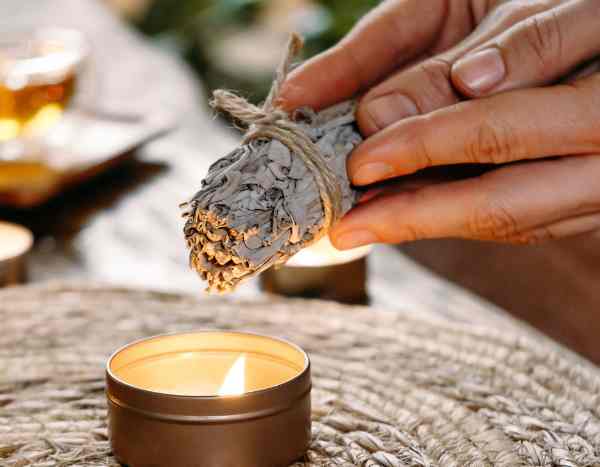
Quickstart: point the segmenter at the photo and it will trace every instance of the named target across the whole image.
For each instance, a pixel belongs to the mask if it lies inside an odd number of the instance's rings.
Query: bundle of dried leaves
[[[287,73],[290,58],[299,45],[295,36],[290,43],[290,51],[278,73],[272,92],[262,109],[254,106],[234,95],[221,91],[215,93],[215,106],[225,110],[250,127],[244,144],[212,165],[200,189],[189,202],[184,204],[186,221],[184,232],[190,251],[190,263],[208,283],[208,291],[229,292],[239,283],[275,265],[282,264],[301,249],[311,244],[327,233],[329,227],[355,204],[357,194],[352,188],[346,175],[346,157],[362,139],[355,125],[354,102],[346,102],[317,113],[309,109],[300,109],[291,117],[274,107],[279,86]]]

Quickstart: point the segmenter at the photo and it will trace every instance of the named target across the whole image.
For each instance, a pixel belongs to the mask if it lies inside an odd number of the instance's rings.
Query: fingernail
[[[497,48],[491,48],[467,56],[455,63],[452,69],[453,75],[470,91],[474,93],[479,94],[489,91],[501,83],[506,75],[506,69],[503,58],[500,52]]]
[[[357,230],[351,231],[342,234],[334,240],[335,247],[341,250],[345,250],[354,248],[372,243],[374,243],[378,241],[377,237],[374,234],[367,230]]]
[[[359,167],[357,171],[352,178],[353,183],[360,185],[367,185],[388,178],[394,174],[394,169],[388,164],[380,162],[374,162],[372,163],[367,163]]]
[[[405,95],[397,93],[392,93],[377,98],[367,103],[365,108],[375,126],[380,130],[404,118],[417,115],[419,112],[417,107],[413,101]]]
[[[288,111],[291,111],[300,106],[297,103],[302,101],[302,99],[306,94],[301,88],[288,82],[284,82],[281,92],[277,98],[275,103],[277,107],[280,107]]]

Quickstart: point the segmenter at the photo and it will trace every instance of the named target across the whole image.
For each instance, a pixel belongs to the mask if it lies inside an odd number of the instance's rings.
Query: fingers
[[[357,120],[363,134],[369,136],[404,118],[421,114],[425,114],[460,101],[461,97],[454,88],[451,77],[452,64],[465,54],[490,40],[511,26],[538,12],[549,8],[549,2],[529,1],[531,2],[508,2],[495,9],[468,37],[464,38],[475,26],[472,19],[467,14],[470,8],[464,7],[462,11],[466,16],[453,20],[456,25],[461,25],[462,37],[456,37],[455,43],[445,40],[452,44],[459,43],[447,51],[448,47],[436,47],[446,51],[407,69],[398,72],[372,89],[362,98],[357,111]],[[455,25],[454,30],[460,27]]]
[[[458,103],[459,97],[452,87],[450,77],[451,63],[439,57],[435,57],[424,61],[406,70],[401,71],[367,93],[360,101],[356,114],[358,124],[363,135],[369,136],[402,119],[431,112],[436,109]]]
[[[363,203],[379,196],[387,196],[398,193],[413,191],[433,185],[451,182],[482,175],[487,172],[496,168],[494,165],[471,164],[470,165],[434,167],[420,172],[384,182],[374,185],[370,185],[360,196],[358,202]]]
[[[600,171],[600,155],[566,157],[561,159],[532,162],[504,167],[475,178],[436,185],[374,198],[356,207],[339,222],[330,233],[333,244],[340,249],[347,249],[374,242],[395,243],[427,238],[458,237],[485,240],[516,242],[534,242],[543,238],[576,233],[595,229],[600,211],[600,186],[597,182]]]
[[[468,163],[482,163],[501,164],[519,160],[576,154],[588,154],[600,151],[600,75],[595,75],[574,84],[514,91],[478,100],[467,101],[426,115],[400,121],[368,139],[355,149],[348,160],[348,174],[355,185],[366,185],[407,174],[432,166]]]
[[[600,42],[597,37],[600,24],[600,3],[596,0],[579,0],[564,3],[562,5],[532,16],[517,24],[489,42],[467,54],[452,66],[451,76],[455,87],[468,97],[478,97],[507,90],[548,83],[564,75],[578,64],[600,53]]]
[[[417,0],[394,0],[385,2],[373,10],[359,22],[350,34],[336,46],[310,60],[292,73],[283,87],[279,105],[289,111],[305,106],[318,110],[351,97],[361,90],[366,88],[410,59],[415,57],[428,48],[434,39],[444,22],[449,0],[431,0],[424,2]]]
[[[595,232],[600,233],[600,213],[584,215],[549,224],[549,225],[537,228],[530,232],[525,236],[521,236],[520,240],[525,242],[534,243],[542,240],[563,238]]]

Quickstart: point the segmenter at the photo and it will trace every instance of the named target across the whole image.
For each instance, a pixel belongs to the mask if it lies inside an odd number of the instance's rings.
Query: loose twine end
[[[262,107],[257,106],[231,91],[223,90],[215,90],[209,105],[213,108],[227,113],[243,124],[247,130],[244,142],[259,138],[269,138],[276,139],[289,148],[292,154],[300,156],[314,176],[322,202],[324,214],[324,220],[319,233],[313,241],[321,237],[338,218],[341,210],[341,193],[337,178],[308,134],[297,124],[290,117],[286,111],[276,106],[284,83],[288,76],[294,58],[299,54],[303,47],[303,40],[298,34],[294,33],[289,38],[285,52],[276,71],[274,80],[269,93]]]

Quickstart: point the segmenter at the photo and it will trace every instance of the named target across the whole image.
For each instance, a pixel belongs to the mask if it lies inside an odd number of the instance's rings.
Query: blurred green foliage
[[[199,32],[198,28],[208,27],[212,29],[237,24],[242,26],[253,21],[265,2],[264,0],[154,0],[145,15],[140,21],[139,26],[142,31],[150,35],[166,34],[174,36],[183,42],[193,37]]]
[[[225,73],[212,63],[210,50],[223,35],[223,31],[246,28],[253,25],[269,2],[282,2],[287,0],[154,0],[146,13],[137,24],[140,30],[181,55],[196,71],[208,87],[226,87],[239,90],[250,96],[255,100],[260,100],[265,96],[270,84],[270,77],[259,78]],[[364,14],[378,4],[382,0],[315,0],[320,12],[319,21],[315,22],[314,27],[302,32],[306,40],[305,56],[310,56],[331,46],[341,39]]]
[[[356,22],[370,10],[379,4],[382,0],[321,0],[317,2],[327,9],[332,20],[329,28],[327,28],[317,40],[317,44],[323,48],[329,47],[339,41],[352,27]]]

